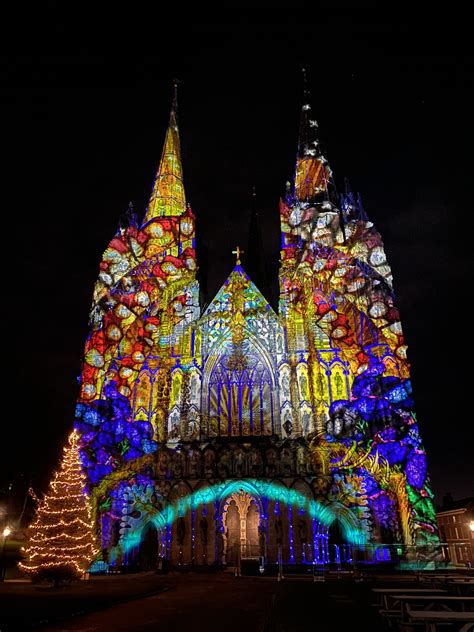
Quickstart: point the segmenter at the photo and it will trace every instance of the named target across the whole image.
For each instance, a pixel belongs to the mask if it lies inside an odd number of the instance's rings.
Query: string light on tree
[[[48,492],[39,502],[35,519],[28,529],[28,545],[22,549],[26,561],[19,563],[19,568],[36,580],[48,579],[56,582],[61,579],[77,579],[84,573],[98,552],[96,545],[89,498],[85,491],[86,477],[82,470],[79,452],[79,434],[76,430],[70,434],[60,467],[51,480]]]

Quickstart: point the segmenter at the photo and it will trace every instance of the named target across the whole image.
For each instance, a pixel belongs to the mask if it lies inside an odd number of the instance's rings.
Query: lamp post
[[[5,555],[6,541],[11,532],[11,530],[8,526],[4,528],[2,533],[3,537],[2,548],[1,558],[0,573],[0,581],[3,582],[5,577]]]

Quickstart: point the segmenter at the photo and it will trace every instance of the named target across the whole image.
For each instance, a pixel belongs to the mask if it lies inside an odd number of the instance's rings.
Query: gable
[[[215,312],[228,313],[240,311],[245,315],[270,312],[273,317],[278,318],[268,302],[257,287],[251,280],[240,265],[236,265],[218,292],[205,311],[203,316],[208,316]]]

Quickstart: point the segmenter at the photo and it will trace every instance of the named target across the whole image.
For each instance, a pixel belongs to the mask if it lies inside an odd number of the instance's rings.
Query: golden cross
[[[235,250],[231,253],[236,255],[236,265],[240,265],[241,263],[240,259],[240,255],[245,253],[245,251],[241,250],[238,245]]]

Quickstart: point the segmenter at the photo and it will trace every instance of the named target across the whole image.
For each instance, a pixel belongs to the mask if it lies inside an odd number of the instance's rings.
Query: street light
[[[474,520],[473,520],[472,521],[471,520],[469,524],[469,528],[473,533],[474,531]]]
[[[5,577],[5,550],[7,537],[11,534],[11,528],[7,526],[3,529],[2,535],[3,535],[2,551],[1,555],[0,578],[0,582],[3,582]]]

